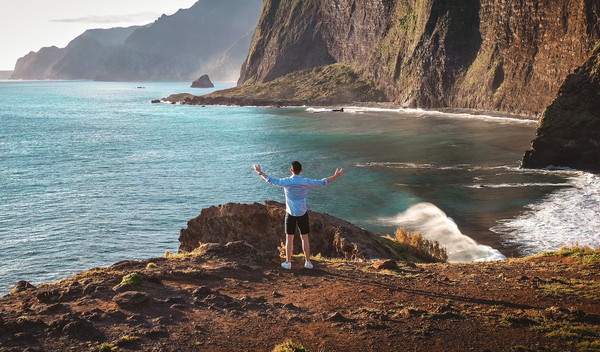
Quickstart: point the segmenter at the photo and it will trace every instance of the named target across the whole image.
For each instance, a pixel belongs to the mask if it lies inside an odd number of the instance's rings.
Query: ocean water
[[[33,82],[0,82],[0,293],[6,293],[17,280],[27,280],[35,284],[56,280],[93,267],[106,266],[120,260],[149,258],[177,250],[179,230],[204,207],[233,202],[283,201],[283,191],[262,181],[250,167],[258,162],[269,175],[286,178],[291,160],[303,161],[306,177],[319,178],[330,176],[337,166],[347,171],[336,183],[310,193],[309,206],[314,210],[328,213],[381,233],[392,233],[399,226],[421,231],[428,237],[438,239],[457,252],[465,245],[475,246],[467,260],[482,260],[536,253],[575,243],[599,246],[598,222],[600,191],[598,176],[573,171],[521,170],[518,163],[535,132],[535,122],[479,115],[449,114],[416,110],[383,110],[346,107],[344,114],[306,108],[210,107],[151,104],[150,100],[181,92],[204,93],[212,90],[190,88],[180,83]],[[423,226],[424,221],[414,221],[425,217],[433,226]],[[231,86],[219,83],[215,89]]]

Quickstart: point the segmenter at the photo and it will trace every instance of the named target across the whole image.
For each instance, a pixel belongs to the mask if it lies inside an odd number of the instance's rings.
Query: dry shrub
[[[431,241],[424,238],[422,234],[411,232],[401,228],[400,228],[395,231],[395,238],[388,235],[385,237],[400,245],[404,252],[414,257],[425,261],[436,262],[446,262],[448,258],[447,253],[445,248],[441,247],[437,241]]]

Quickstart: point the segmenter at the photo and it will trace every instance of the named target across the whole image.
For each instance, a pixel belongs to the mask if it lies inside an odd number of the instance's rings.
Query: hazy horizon
[[[122,27],[148,24],[153,22],[163,14],[171,15],[181,8],[189,8],[199,0],[173,0],[166,2],[159,0],[130,0],[126,1],[110,0],[82,0],[75,2],[67,0],[57,0],[50,2],[39,0],[24,2],[12,1],[2,7],[4,11],[0,11],[0,45],[2,49],[0,53],[0,71],[13,71],[17,59],[33,51],[37,51],[43,47],[53,46],[64,47],[73,39],[88,29]]]

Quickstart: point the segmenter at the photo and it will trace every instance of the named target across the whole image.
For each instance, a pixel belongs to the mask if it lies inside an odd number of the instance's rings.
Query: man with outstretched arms
[[[292,161],[290,169],[292,175],[287,178],[279,179],[268,176],[264,173],[259,165],[253,165],[254,170],[268,183],[278,186],[283,187],[286,201],[285,232],[286,230],[286,261],[281,264],[284,269],[291,270],[291,259],[293,251],[293,243],[296,227],[299,227],[302,243],[302,247],[305,258],[305,262],[304,267],[312,270],[313,266],[310,260],[309,227],[309,221],[306,202],[308,191],[311,188],[324,186],[340,177],[344,173],[344,168],[338,168],[332,176],[318,180],[304,178],[300,175],[302,172],[302,167],[301,163],[297,161]]]

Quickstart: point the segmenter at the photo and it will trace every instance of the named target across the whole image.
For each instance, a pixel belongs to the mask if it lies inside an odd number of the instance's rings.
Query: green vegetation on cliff
[[[252,82],[233,88],[219,91],[199,97],[187,94],[175,94],[165,100],[172,102],[178,102],[196,105],[201,104],[261,105],[331,105],[358,102],[382,102],[386,101],[384,93],[375,87],[372,81],[364,78],[350,66],[345,64],[333,64],[331,65],[318,67],[307,70],[294,72],[266,83],[256,84]]]

